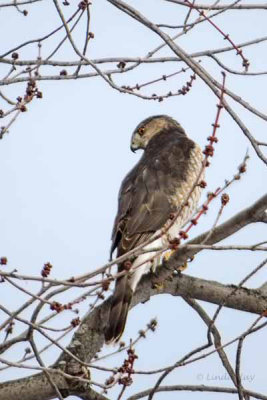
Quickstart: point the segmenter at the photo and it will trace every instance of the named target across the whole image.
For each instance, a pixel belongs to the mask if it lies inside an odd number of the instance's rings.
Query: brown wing
[[[117,247],[119,256],[127,252],[146,240],[159,228],[164,225],[170,214],[171,208],[163,184],[163,175],[159,168],[158,162],[156,158],[147,160],[143,157],[134,169],[127,175],[122,184],[119,196],[119,204],[118,213],[115,220],[112,237],[113,242],[111,252]],[[105,335],[105,339],[107,343],[119,340],[123,332],[127,317],[129,306],[131,302],[133,292],[127,274],[116,280],[115,288],[111,304],[109,318]],[[118,265],[118,271],[123,270],[123,265]]]
[[[159,135],[149,145],[140,161],[126,177],[122,183],[119,195],[119,206],[113,229],[111,255],[115,248],[118,248],[118,256],[127,252],[146,240],[165,224],[169,217],[171,212],[175,211],[176,207],[172,199],[180,185],[186,178],[190,161],[190,151],[194,147],[194,143],[186,137],[179,137],[175,134],[164,132],[163,136]],[[111,304],[109,317],[105,333],[106,342],[118,341],[123,332],[133,292],[127,275],[117,278]],[[123,269],[123,265],[118,265],[119,272]]]
[[[170,215],[176,208],[171,202],[171,196],[177,192],[177,187],[186,177],[189,156],[189,152],[195,144],[186,137],[183,138],[175,138],[166,143],[160,148],[152,148],[143,155],[139,162],[134,168],[126,177],[122,183],[119,195],[119,203],[118,212],[115,220],[112,237],[112,244],[111,253],[117,247],[119,256],[132,249],[152,235],[166,223]]]

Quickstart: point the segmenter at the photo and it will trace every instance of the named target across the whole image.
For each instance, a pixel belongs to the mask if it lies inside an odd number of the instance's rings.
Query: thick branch
[[[185,275],[177,275],[164,282],[164,287],[159,291],[152,287],[151,282],[152,276],[148,275],[143,278],[133,299],[131,307],[145,302],[152,296],[167,293],[176,296],[185,296],[217,304],[222,304],[227,296],[233,291],[233,285],[223,285],[217,282],[197,278]],[[68,350],[77,357],[86,362],[90,362],[104,344],[104,334],[110,303],[110,297],[101,305],[97,307],[86,316],[83,323],[74,335]],[[18,400],[46,400],[54,398],[54,393],[43,373],[11,382],[7,382],[0,385],[0,400]],[[216,227],[206,243],[213,244],[218,242],[238,231],[248,224],[256,222],[267,222],[267,194],[250,207],[242,211],[224,223]],[[240,288],[224,302],[226,307],[258,314],[267,309],[267,296],[265,291]],[[184,263],[185,260],[199,252],[199,249],[189,249],[185,246],[174,254],[159,272],[159,279],[164,280],[174,268]],[[68,382],[56,373],[53,379],[62,393],[86,395],[85,399],[93,399],[104,400],[104,398],[93,396],[98,396],[95,392],[85,391],[84,386],[74,388],[70,381]],[[71,357],[64,352],[54,365],[68,372],[68,367]],[[200,244],[207,237],[208,231],[188,243]]]
[[[105,326],[109,307],[109,299],[100,306],[94,309],[86,318],[84,323],[74,336],[72,343],[75,341],[75,337],[81,346],[75,350],[75,354],[88,363],[100,349],[104,343],[103,330]],[[230,291],[232,287],[211,281],[207,281],[184,275],[181,277],[175,277],[172,282],[168,282],[164,288],[160,293],[169,293],[175,295],[179,295],[186,296],[219,304]],[[246,208],[224,223],[216,227],[205,244],[214,244],[230,236],[250,223],[259,222],[267,222],[267,195],[264,195],[250,207]],[[266,296],[259,302],[259,292],[255,291],[249,291],[250,295],[246,296],[247,290],[241,289],[235,295],[230,297],[226,305],[233,308],[240,309],[239,302],[243,304],[244,311],[260,313],[267,307]],[[163,279],[170,275],[170,271],[183,264],[189,258],[196,254],[202,250],[196,249],[189,249],[185,246],[184,248],[176,251],[159,273],[159,279]],[[141,282],[138,289],[133,298],[132,307],[140,303],[147,301],[151,296],[159,294],[159,292],[151,287],[151,276],[146,276]],[[202,243],[207,236],[208,232],[205,232],[187,244],[197,244]],[[205,284],[205,290],[202,289]]]
[[[251,206],[243,210],[225,222],[218,226],[210,236],[206,242],[205,239],[210,232],[206,232],[200,235],[196,238],[188,242],[188,244],[200,244],[205,241],[205,245],[211,245],[219,242],[235,233],[247,225],[252,223],[259,222],[267,223],[267,194],[263,196]],[[201,251],[200,249],[188,249],[186,246],[181,249],[176,251],[173,256],[169,259],[166,265],[169,268],[175,268],[175,266],[183,264],[186,260]]]
[[[54,399],[56,395],[55,392],[49,383],[44,373],[40,373],[38,374],[21,379],[9,381],[0,384],[0,400],[45,400]],[[84,400],[108,400],[106,397],[96,392],[90,388],[78,383],[72,389],[70,383],[59,374],[51,374],[53,378],[53,382],[57,385],[63,397],[67,397],[71,395],[77,396]]]
[[[51,399],[55,397],[55,393],[53,389],[46,378],[45,374],[41,373],[41,374],[34,375],[26,378],[15,380],[5,382],[0,384],[0,400],[27,400],[44,400]],[[56,383],[58,387],[62,387],[67,386],[64,379],[58,374],[52,377]]]
[[[151,276],[147,276],[142,282],[139,290],[142,292],[139,298],[134,299],[134,304],[146,301],[151,296],[163,293],[168,293],[174,296],[185,296],[219,305],[229,296],[225,303],[225,306],[234,309],[253,313],[260,314],[267,309],[267,296],[262,294],[261,290],[249,289],[243,287],[238,289],[233,295],[230,295],[236,287],[233,285],[224,285],[215,281],[206,280],[182,274],[171,278],[171,280],[164,283],[164,287],[160,290],[151,288]]]

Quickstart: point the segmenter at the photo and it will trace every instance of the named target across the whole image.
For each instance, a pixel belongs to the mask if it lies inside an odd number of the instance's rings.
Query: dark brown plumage
[[[188,138],[180,125],[168,116],[151,117],[139,124],[133,134],[131,147],[133,151],[139,148],[145,149],[143,155],[137,164],[128,174],[123,181],[120,189],[118,211],[113,228],[111,254],[117,247],[117,256],[121,256],[134,248],[146,240],[163,227],[170,218],[170,214],[176,211],[182,202],[176,198],[180,188],[184,192],[183,184],[187,184],[190,172],[191,157],[196,146],[194,142]],[[107,342],[119,340],[123,332],[132,295],[142,275],[148,272],[151,265],[150,261],[145,264],[141,254],[134,262],[143,262],[143,266],[138,268],[133,274],[125,275],[117,279],[115,286],[105,338]],[[124,269],[123,265],[118,265],[118,272]],[[151,258],[152,253],[147,253]]]

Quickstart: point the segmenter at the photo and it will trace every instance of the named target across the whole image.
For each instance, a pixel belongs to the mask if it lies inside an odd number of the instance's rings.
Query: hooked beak
[[[130,147],[130,148],[133,153],[137,152],[135,151],[138,150],[140,147],[135,143],[132,143]]]

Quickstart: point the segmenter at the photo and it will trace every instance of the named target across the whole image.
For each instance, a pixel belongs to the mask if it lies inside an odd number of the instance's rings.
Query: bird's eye
[[[138,130],[139,135],[142,136],[143,135],[145,130],[144,127],[140,127]]]

